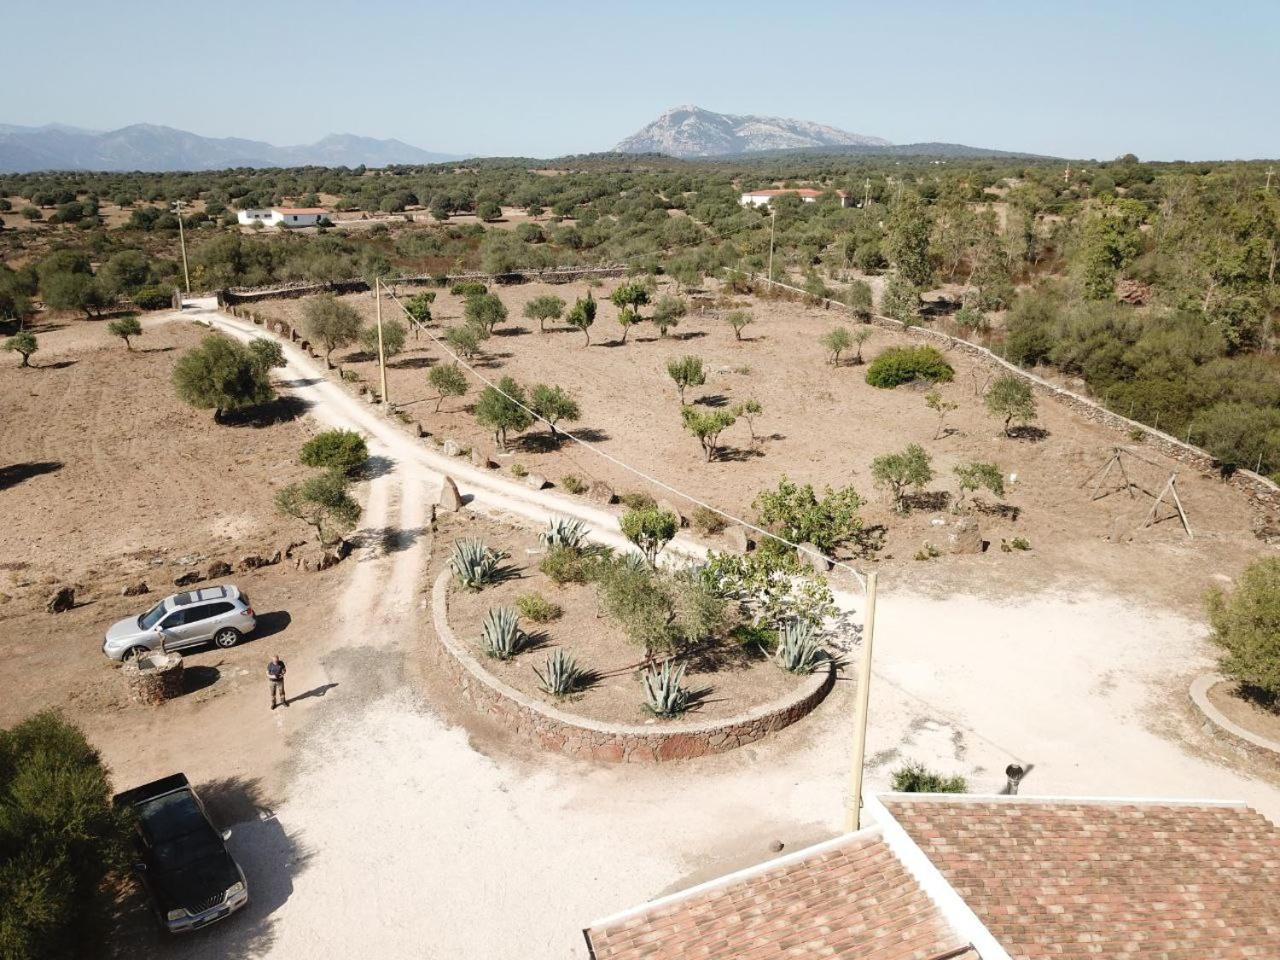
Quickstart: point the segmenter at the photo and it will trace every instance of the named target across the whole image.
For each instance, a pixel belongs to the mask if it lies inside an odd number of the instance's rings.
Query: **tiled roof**
[[[938,960],[948,958],[980,959],[945,921],[934,904],[873,827],[690,890],[600,922],[585,932],[595,960],[781,960],[785,958],[847,958],[859,960]]]
[[[784,188],[782,189],[768,189],[748,191],[747,196],[776,196],[792,194],[804,197],[818,197],[822,195],[823,191],[809,188]]]
[[[275,207],[274,210],[283,215],[324,215],[328,213],[327,209],[321,208],[305,208],[283,207]]]
[[[931,797],[896,794],[879,799],[1012,957],[1022,960],[1078,960],[1130,956],[1168,960],[1227,960],[1280,957],[1280,831],[1264,817],[1242,805],[993,798]]]

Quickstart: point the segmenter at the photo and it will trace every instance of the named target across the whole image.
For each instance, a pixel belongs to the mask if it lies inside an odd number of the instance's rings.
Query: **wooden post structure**
[[[861,828],[861,799],[865,754],[876,606],[877,572],[869,572],[867,576],[866,599],[862,637],[862,652],[857,694],[854,753],[852,762],[849,804],[846,821],[847,832],[855,832]]]
[[[387,381],[383,335],[380,288],[380,278],[375,278],[375,293],[376,303],[375,307],[381,391],[381,400],[385,410],[388,406],[389,400],[387,390]]]

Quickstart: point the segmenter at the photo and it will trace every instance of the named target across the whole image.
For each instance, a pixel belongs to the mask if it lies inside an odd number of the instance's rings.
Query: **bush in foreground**
[[[227,337],[212,334],[205,337],[201,344],[182,355],[174,367],[173,380],[178,397],[197,409],[213,409],[215,422],[221,422],[224,413],[252,407],[269,402],[276,396],[269,380],[270,363],[264,355]]]
[[[928,345],[911,347],[890,347],[881,352],[867,368],[866,382],[874,387],[891,388],[917,380],[935,383],[953,381],[954,370],[937,349]]]
[[[958,775],[949,777],[931,771],[921,763],[912,761],[892,772],[892,789],[897,792],[918,793],[968,793],[968,784],[966,778]]]
[[[305,466],[335,470],[346,476],[352,475],[361,468],[368,458],[368,450],[366,442],[359,434],[349,430],[336,429],[323,432],[309,439],[301,449],[299,460]]]
[[[1223,649],[1219,670],[1226,676],[1254,689],[1270,700],[1280,699],[1280,558],[1266,558],[1253,563],[1242,574],[1235,589],[1228,595],[1218,588],[1211,590],[1207,602],[1212,641]]]

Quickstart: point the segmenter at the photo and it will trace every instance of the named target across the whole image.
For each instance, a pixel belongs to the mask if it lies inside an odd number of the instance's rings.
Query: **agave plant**
[[[468,589],[478,590],[495,579],[503,554],[488,547],[483,541],[476,539],[463,539],[454,542],[449,562],[449,566],[460,585]]]
[[[538,677],[542,690],[558,698],[568,696],[577,690],[583,679],[583,674],[572,655],[560,648],[546,658],[544,672],[533,666],[534,673]]]
[[[489,608],[483,623],[482,640],[483,648],[488,655],[500,660],[509,660],[519,652],[525,640],[525,634],[519,629],[517,614],[512,608]]]
[[[540,535],[540,543],[546,548],[563,547],[576,550],[582,545],[586,538],[587,528],[581,520],[564,517],[553,517],[548,523],[546,530]]]
[[[648,709],[657,716],[668,718],[679,716],[689,707],[689,692],[682,685],[685,669],[684,665],[675,666],[671,660],[666,660],[660,665],[650,666],[642,675]]]
[[[821,658],[821,649],[815,635],[815,628],[809,621],[793,620],[786,623],[779,632],[778,643],[774,656],[775,662],[783,669],[791,673],[806,674],[813,672]]]

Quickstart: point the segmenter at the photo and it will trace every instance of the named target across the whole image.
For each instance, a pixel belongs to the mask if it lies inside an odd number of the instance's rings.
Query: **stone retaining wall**
[[[835,665],[802,680],[800,689],[781,699],[725,721],[702,724],[672,723],[650,726],[610,724],[572,715],[532,699],[494,677],[480,665],[454,633],[448,622],[449,571],[439,575],[433,588],[432,603],[436,641],[430,649],[439,667],[457,686],[463,697],[478,711],[498,718],[518,735],[545,749],[580,758],[610,762],[656,762],[697,757],[724,752],[760,739],[799,720],[813,710],[829,693],[835,682]]]
[[[1210,453],[1145,424],[1114,413],[1094,401],[1052,383],[1006,360],[984,347],[930,328],[905,324],[893,318],[873,314],[870,321],[876,325],[937,343],[949,350],[956,349],[1005,373],[1013,374],[1028,383],[1036,393],[1049,397],[1070,407],[1078,414],[1105,427],[1128,436],[1136,430],[1143,436],[1145,443],[1167,456],[1207,474],[1223,475],[1222,463]],[[1263,506],[1280,508],[1280,486],[1248,469],[1238,469],[1223,478],[1226,482]],[[799,288],[752,274],[750,279],[786,293],[792,299],[802,299],[848,310],[848,306],[838,301],[811,295]]]

